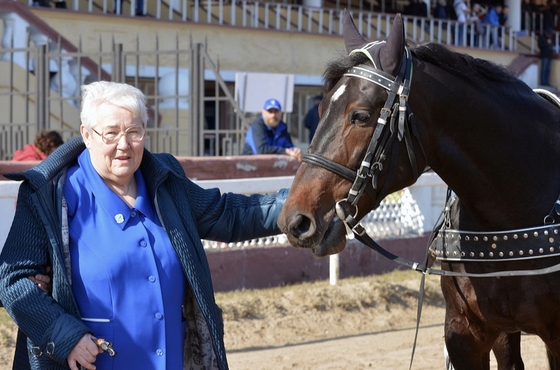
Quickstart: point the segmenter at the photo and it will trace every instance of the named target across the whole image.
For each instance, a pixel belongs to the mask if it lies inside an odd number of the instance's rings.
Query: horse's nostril
[[[312,227],[312,223],[310,218],[301,214],[299,214],[294,217],[290,223],[290,227],[289,227],[291,234],[295,237],[300,238],[304,234],[308,233]]]
[[[300,221],[298,229],[302,234],[307,232],[308,231],[309,231],[311,225],[311,221],[308,217],[302,216],[301,219],[301,223]]]

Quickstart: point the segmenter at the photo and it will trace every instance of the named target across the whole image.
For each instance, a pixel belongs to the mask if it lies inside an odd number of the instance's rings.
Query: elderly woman
[[[28,360],[32,369],[104,369],[227,369],[221,312],[215,302],[208,264],[200,239],[236,241],[279,233],[276,218],[285,200],[286,190],[270,196],[258,195],[220,194],[217,189],[204,190],[187,179],[180,164],[170,154],[153,154],[145,149],[147,116],[144,95],[137,89],[124,83],[96,82],[82,87],[81,137],[70,140],[38,166],[11,179],[23,180],[17,202],[16,215],[0,258],[0,299],[20,329],[27,337],[27,352],[16,352],[16,361]],[[47,294],[26,277],[46,272],[47,266],[52,266],[52,294]],[[106,347],[97,345],[96,337],[113,344],[117,356]]]

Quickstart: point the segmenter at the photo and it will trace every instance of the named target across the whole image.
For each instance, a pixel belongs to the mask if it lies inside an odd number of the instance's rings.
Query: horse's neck
[[[441,113],[435,113],[424,118],[431,148],[428,163],[461,199],[461,220],[465,227],[499,228],[532,226],[541,223],[552,207],[560,192],[560,170],[556,164],[560,159],[560,127],[554,134],[548,124],[537,122],[540,118],[529,112],[525,118],[504,107],[496,111],[480,112],[469,111],[473,105],[471,100],[468,105],[444,108],[446,103],[440,103]]]

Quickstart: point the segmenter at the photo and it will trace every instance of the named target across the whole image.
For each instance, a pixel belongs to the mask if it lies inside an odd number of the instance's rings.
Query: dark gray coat
[[[62,231],[64,208],[62,204],[62,191],[67,168],[76,162],[78,156],[85,148],[80,137],[67,142],[40,164],[22,174],[9,176],[15,180],[24,180],[20,187],[15,218],[0,257],[0,299],[20,329],[28,337],[27,350],[36,355],[29,356],[18,347],[14,364],[19,369],[29,358],[33,369],[66,369],[68,355],[79,340],[89,330],[81,321],[65,265],[69,263],[69,255]],[[247,196],[229,193],[222,195],[218,189],[205,190],[187,179],[180,164],[170,154],[153,154],[145,150],[140,168],[161,221],[180,260],[188,283],[184,314],[189,324],[185,346],[185,369],[228,369],[223,340],[223,323],[220,309],[215,303],[209,267],[200,238],[227,242],[245,240],[279,233],[276,220],[287,195],[287,190],[268,196],[259,195]],[[41,291],[26,277],[44,272],[47,265],[52,266],[52,297]]]

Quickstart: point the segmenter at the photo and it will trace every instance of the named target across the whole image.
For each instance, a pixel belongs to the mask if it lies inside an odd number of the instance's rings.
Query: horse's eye
[[[371,116],[369,112],[363,111],[356,111],[352,113],[351,118],[350,120],[352,124],[364,124],[368,122],[370,120]]]

